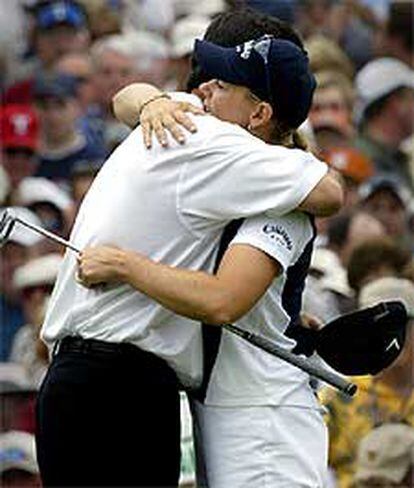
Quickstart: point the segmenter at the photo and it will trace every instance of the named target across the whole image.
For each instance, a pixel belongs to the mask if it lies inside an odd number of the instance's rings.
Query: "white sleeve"
[[[195,219],[226,220],[255,215],[271,210],[273,216],[283,215],[293,210],[306,198],[327,172],[326,164],[318,160],[310,153],[300,150],[268,145],[239,128],[236,130],[219,132],[215,130],[214,137],[209,137],[198,156],[198,161],[188,161],[181,181],[180,194],[180,204],[183,214]]]
[[[309,221],[309,217],[302,213],[298,212],[293,212],[288,215],[276,218],[272,218],[265,215],[258,216],[247,219],[242,225],[230,245],[239,244],[247,244],[264,252],[277,261],[285,270],[296,262],[297,258],[302,252],[306,244],[312,236],[312,227]]]

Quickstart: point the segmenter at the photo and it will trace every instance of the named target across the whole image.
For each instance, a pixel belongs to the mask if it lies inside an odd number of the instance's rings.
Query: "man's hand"
[[[87,248],[80,253],[77,258],[78,266],[77,281],[87,287],[93,287],[99,284],[121,282],[123,281],[123,276],[126,265],[125,252],[118,248],[110,246],[99,246],[97,247],[91,247]]]

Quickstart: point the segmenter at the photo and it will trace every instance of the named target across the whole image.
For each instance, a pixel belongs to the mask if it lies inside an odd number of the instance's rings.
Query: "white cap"
[[[27,247],[33,246],[42,240],[43,238],[40,234],[18,223],[15,224],[8,240]],[[0,209],[0,219],[2,216],[3,212],[7,210],[12,215],[20,218],[26,222],[40,227],[43,223],[35,213],[24,207],[15,207],[4,208]]]
[[[41,202],[46,202],[51,204],[61,211],[64,212],[70,208],[72,201],[68,194],[57,185],[48,179],[39,177],[28,177],[23,179],[18,188],[17,193],[20,204],[26,206]]]
[[[210,21],[209,17],[191,15],[176,22],[171,33],[171,43],[172,41],[171,57],[178,58],[192,53],[194,48],[194,43],[197,38],[202,39]]]
[[[357,466],[355,477],[355,482],[360,483],[364,486],[393,486],[411,486],[411,485],[401,484],[408,472],[410,467],[414,464],[414,430],[412,426],[401,423],[386,423],[371,430],[366,436],[361,439],[358,449]]]
[[[9,470],[16,469],[26,471],[30,473],[35,474],[39,472],[36,458],[35,439],[33,435],[27,432],[19,431],[9,431],[4,433],[0,434],[0,472],[5,472]]]
[[[358,98],[356,108],[358,117],[362,118],[367,108],[374,102],[391,93],[398,88],[405,87],[414,89],[414,71],[409,68],[405,63],[393,58],[380,58],[367,63],[358,73],[355,80],[355,84]]]
[[[62,256],[57,253],[52,253],[40,257],[29,260],[27,263],[17,268],[13,276],[13,283],[16,289],[20,289],[40,285],[52,285],[55,283],[60,266],[62,262]]]
[[[319,280],[319,284],[322,289],[332,291],[345,296],[352,296],[352,291],[349,286],[345,269],[343,268],[337,255],[332,251],[328,249],[319,247],[319,248],[314,249],[311,260],[310,269],[317,270],[322,275]]]
[[[362,308],[372,306],[382,301],[393,300],[399,300],[403,302],[407,309],[408,315],[414,318],[414,285],[410,280],[394,277],[383,277],[369,283],[362,288],[359,295],[359,307]]]

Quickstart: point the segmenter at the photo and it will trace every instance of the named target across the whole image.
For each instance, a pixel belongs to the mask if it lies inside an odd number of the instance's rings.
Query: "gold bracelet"
[[[139,113],[139,117],[141,117],[142,112],[145,107],[154,101],[155,101],[162,98],[171,99],[170,95],[167,93],[163,92],[152,96],[142,104]]]

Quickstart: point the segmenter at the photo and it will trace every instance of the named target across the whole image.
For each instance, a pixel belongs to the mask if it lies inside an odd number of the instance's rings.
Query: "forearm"
[[[145,257],[132,252],[125,251],[120,262],[117,266],[119,279],[141,292],[152,298],[165,307],[180,315],[199,321],[215,324],[220,324],[233,320],[231,303],[234,302],[229,291],[224,287],[217,276],[202,272],[172,267],[149,260]]]
[[[343,205],[344,197],[343,182],[341,176],[334,170],[330,169],[329,171],[307,197],[299,206],[299,210],[307,212],[317,217],[328,217],[338,212]]]
[[[132,128],[136,126],[139,122],[139,115],[143,104],[153,97],[162,93],[162,91],[152,85],[143,83],[135,83],[125,87],[115,94],[112,100],[113,112],[116,118],[121,122]]]

